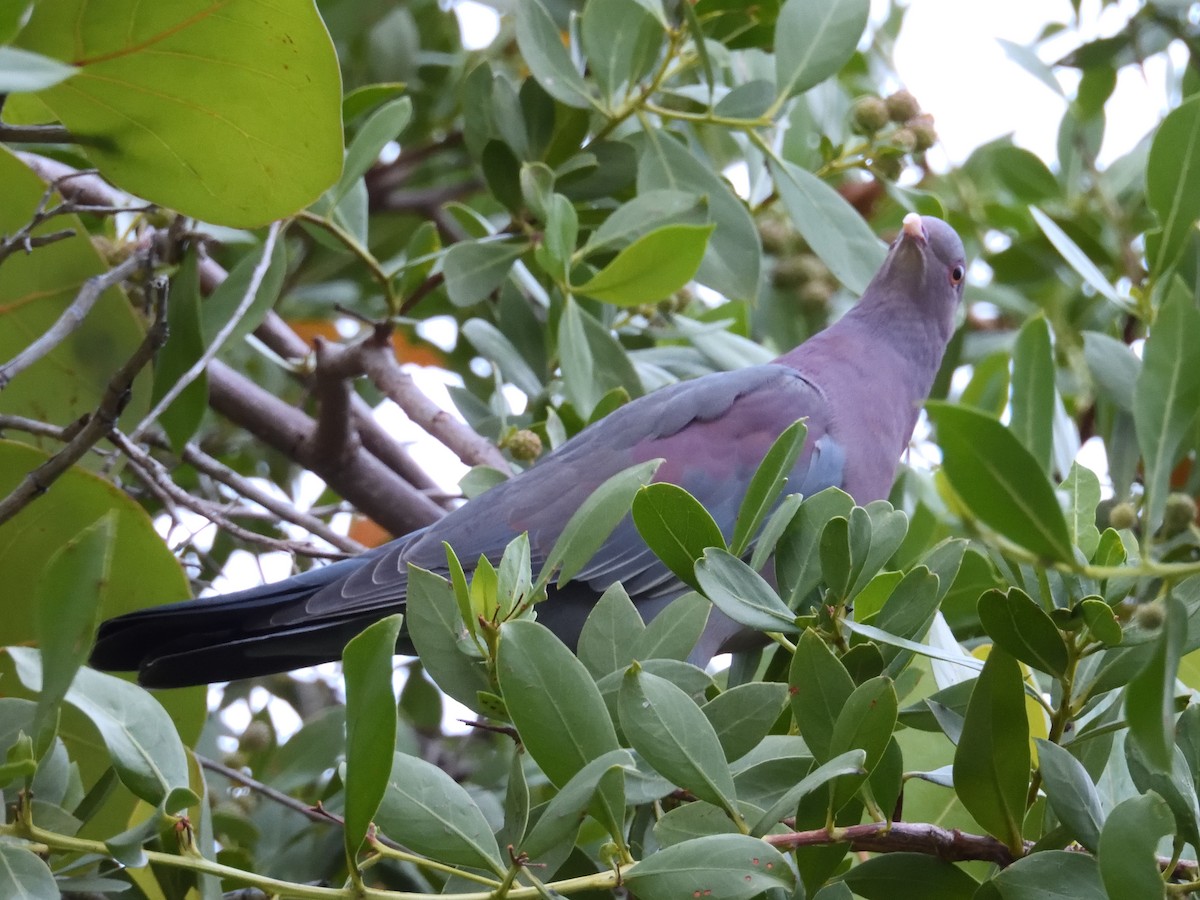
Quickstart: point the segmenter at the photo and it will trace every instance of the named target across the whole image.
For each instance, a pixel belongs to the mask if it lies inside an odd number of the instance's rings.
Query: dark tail
[[[89,662],[94,668],[109,671],[137,671],[140,684],[158,688],[179,687],[265,675],[339,659],[346,643],[362,629],[391,612],[385,609],[341,615],[325,615],[315,620],[295,622],[294,610],[319,590],[343,578],[363,564],[361,558],[318,568],[284,581],[210,599],[186,601],[134,612],[102,622]],[[279,618],[291,621],[280,625]]]

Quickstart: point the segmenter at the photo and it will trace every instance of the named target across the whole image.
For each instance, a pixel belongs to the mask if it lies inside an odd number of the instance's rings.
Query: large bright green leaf
[[[592,278],[574,288],[578,293],[620,306],[638,306],[664,299],[687,284],[696,275],[715,225],[666,225],[643,235],[619,252],[617,256]]]
[[[79,67],[71,78],[37,95],[80,141],[89,158],[113,182],[135,194],[207,221],[234,226],[257,226],[302,209],[338,178],[342,163],[341,84],[334,47],[314,5],[305,2],[272,7],[267,15],[255,0],[186,0],[163,4],[146,4],[131,0],[97,4],[84,0],[35,5],[33,17],[18,38],[21,46]]]
[[[930,414],[937,426],[938,440],[943,452],[943,468],[954,488],[975,516],[1007,538],[1047,559],[1071,562],[1074,558],[1066,522],[1052,487],[1035,459],[1008,429],[991,417],[967,408],[938,402],[929,404]]]

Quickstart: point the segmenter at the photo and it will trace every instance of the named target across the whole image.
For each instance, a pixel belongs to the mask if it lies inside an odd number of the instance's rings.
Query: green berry
[[[1119,530],[1131,529],[1137,526],[1138,517],[1136,508],[1130,502],[1123,502],[1113,505],[1109,512],[1109,525],[1113,528]]]
[[[1180,493],[1171,493],[1167,499],[1164,511],[1162,530],[1164,537],[1172,537],[1185,531],[1195,520],[1197,512],[1197,505],[1195,500],[1186,494]]]
[[[239,740],[239,750],[246,754],[260,752],[269,748],[273,737],[272,730],[265,722],[256,719],[249,723]]]
[[[923,152],[933,146],[937,139],[937,135],[934,125],[933,117],[928,114],[921,114],[909,120],[904,127],[913,132],[916,139],[915,152]]]
[[[833,294],[833,288],[829,283],[823,280],[811,280],[801,286],[796,295],[801,308],[817,311],[825,308]]]
[[[1165,612],[1161,603],[1153,602],[1139,605],[1135,613],[1135,621],[1138,626],[1148,631],[1153,631],[1159,629],[1165,621]]]
[[[778,219],[768,218],[760,222],[758,227],[764,250],[773,255],[780,256],[788,252],[795,242],[795,233],[786,223]]]
[[[522,429],[517,431],[506,441],[505,445],[514,460],[521,462],[531,462],[540,456],[543,446],[541,439],[535,432],[527,429]]]
[[[906,127],[902,127],[895,130],[889,137],[889,143],[906,155],[915,151],[917,147],[917,138],[914,132],[910,129]]]
[[[889,120],[889,110],[887,104],[879,98],[874,96],[862,96],[855,101],[852,108],[852,122],[854,130],[865,135],[873,135],[885,126]]]
[[[901,157],[889,155],[882,155],[873,159],[871,164],[872,170],[876,175],[888,181],[895,181],[903,171],[904,165]]]
[[[886,98],[886,107],[891,120],[898,123],[906,122],[921,113],[920,106],[915,97],[906,90],[899,90]]]

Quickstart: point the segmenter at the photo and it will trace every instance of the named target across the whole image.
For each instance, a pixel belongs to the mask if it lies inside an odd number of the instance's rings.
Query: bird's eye
[[[965,276],[965,268],[961,265],[957,265],[950,271],[950,280],[953,285],[957,285],[962,282]]]

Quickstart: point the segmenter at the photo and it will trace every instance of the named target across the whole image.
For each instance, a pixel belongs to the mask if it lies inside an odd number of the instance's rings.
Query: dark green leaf
[[[1109,815],[1101,833],[1097,855],[1104,886],[1110,898],[1142,898],[1165,897],[1165,888],[1156,857],[1159,839],[1175,831],[1175,823],[1168,804],[1156,794],[1149,793],[1127,799],[1118,804]]]
[[[349,866],[354,867],[368,830],[387,788],[393,765],[397,718],[397,702],[393,688],[393,658],[403,616],[396,614],[374,623],[347,644],[342,656],[346,691],[345,849]]]
[[[563,786],[592,759],[618,747],[615,731],[596,684],[583,665],[552,632],[536,622],[519,620],[505,623],[501,629],[500,648],[497,655],[497,675],[509,712],[526,748],[554,785]]]
[[[1182,602],[1173,594],[1169,594],[1164,602],[1165,620],[1160,629],[1149,664],[1128,682],[1125,704],[1131,739],[1137,741],[1151,765],[1168,771],[1171,765],[1174,740],[1174,687],[1187,635],[1187,612]]]
[[[473,318],[462,324],[462,333],[483,356],[498,366],[503,377],[529,396],[536,396],[544,390],[544,385],[524,357],[504,334],[490,322],[479,318]]]
[[[280,294],[287,268],[287,255],[284,240],[275,241],[265,272],[249,305],[244,304],[254,279],[255,273],[263,262],[263,255],[252,253],[245,256],[201,304],[201,326],[205,344],[210,346],[220,341],[220,346],[227,348],[236,347],[261,324],[273,307]],[[231,321],[236,319],[233,329],[221,336]]]
[[[739,556],[744,554],[770,509],[775,505],[803,449],[807,434],[807,427],[801,420],[787,427],[772,444],[753,476],[739,508],[730,549],[733,554]]]
[[[1144,525],[1153,531],[1160,524],[1168,490],[1170,475],[1180,451],[1180,445],[1195,419],[1200,403],[1200,313],[1189,291],[1176,279],[1159,310],[1143,351],[1143,366],[1135,387],[1134,418],[1146,473],[1145,480]],[[1200,105],[1192,104],[1199,112]]]
[[[597,791],[603,789],[608,777],[619,773],[636,771],[633,758],[628,750],[620,749],[607,752],[590,761],[573,776],[550,801],[522,844],[518,848],[536,859],[564,841],[572,840],[579,829],[583,816]]]
[[[1039,767],[1048,801],[1056,817],[1069,828],[1073,839],[1094,853],[1097,849],[1104,816],[1099,794],[1083,765],[1069,752],[1058,745],[1039,738],[1037,742]]]
[[[674,845],[654,853],[626,872],[623,879],[640,900],[676,900],[697,895],[719,897],[723,900],[748,900],[776,887],[791,891],[794,886],[794,875],[786,859],[775,849],[761,840],[742,835],[730,834],[708,836]]]
[[[1038,316],[1027,321],[1020,329],[1013,349],[1012,408],[1011,430],[1035,459],[1046,474],[1050,475],[1053,446],[1052,427],[1056,401],[1055,370],[1049,325],[1044,317]]]
[[[853,749],[833,758],[814,769],[780,796],[772,806],[765,810],[751,828],[751,833],[757,835],[770,831],[786,816],[794,814],[798,803],[805,797],[832,780],[844,776],[865,774],[864,766],[866,753],[863,749]]]
[[[976,516],[1008,539],[1048,559],[1072,562],[1074,557],[1066,522],[1053,490],[1036,461],[1009,430],[992,418],[967,408],[940,403],[930,403],[930,413],[937,426],[939,443],[943,452],[943,468],[955,490]]]
[[[787,685],[771,682],[751,682],[730,688],[703,705],[701,709],[712,725],[727,759],[732,762],[753,749],[766,735],[779,718],[788,695]]]
[[[782,601],[767,582],[739,558],[720,548],[709,548],[695,567],[695,575],[702,591],[720,610],[738,623],[758,630],[796,632],[795,615]]]
[[[1085,623],[1095,638],[1108,646],[1115,646],[1121,643],[1123,638],[1121,627],[1108,603],[1098,597],[1087,597],[1082,600],[1080,605]]]
[[[849,516],[855,502],[849,495],[837,488],[828,488],[803,501],[798,512],[786,529],[777,546],[776,557],[776,572],[782,589],[787,591],[787,606],[794,607],[811,592],[822,579],[818,559],[820,538],[828,521],[835,516]]]
[[[1104,889],[1096,860],[1087,854],[1057,850],[1030,854],[1004,869],[991,880],[985,883],[985,888],[991,888],[990,897],[998,897],[1002,900],[1111,900]],[[988,896],[981,893],[978,900],[987,900]]]
[[[834,757],[855,749],[862,749],[866,755],[862,765],[868,774],[873,771],[887,748],[897,721],[898,704],[895,689],[890,679],[880,676],[869,680],[855,688],[838,714],[829,742],[829,754]],[[834,809],[839,808],[861,785],[859,778],[841,782],[835,794]]]
[[[382,833],[401,843],[408,849],[443,863],[488,869],[503,877],[507,867],[501,860],[499,847],[487,821],[480,809],[465,789],[439,768],[419,758],[397,752],[394,756],[389,780],[375,817],[376,823]]]
[[[437,575],[409,563],[406,609],[406,619],[409,636],[429,675],[438,686],[450,696],[474,710],[481,711],[478,698],[479,692],[492,689],[482,659],[466,655],[459,648],[459,642],[467,633],[450,583]]]
[[[580,35],[591,73],[595,77],[610,105],[620,96],[622,87],[630,90],[652,65],[660,49],[665,22],[661,21],[662,14],[661,5],[657,11],[660,20],[649,14],[645,6],[633,0],[611,0],[607,2],[586,4],[581,21]]]
[[[790,702],[798,729],[816,759],[821,763],[836,755],[831,752],[835,723],[856,687],[848,672],[829,647],[812,629],[805,631],[798,642],[789,673]]]
[[[777,189],[791,220],[814,252],[842,284],[856,294],[862,294],[882,263],[887,250],[857,211],[834,189],[806,170],[785,161],[771,162],[771,172]],[[790,5],[798,8],[809,5],[794,1]],[[834,0],[828,0],[827,6],[842,5]],[[857,1],[845,4],[848,8],[857,5]]]
[[[1149,255],[1150,270],[1156,274],[1162,274],[1177,261],[1200,214],[1200,169],[1195,164],[1200,148],[1200,97],[1191,97],[1169,113],[1159,126],[1150,148],[1146,169],[1146,201],[1157,216],[1162,229],[1156,252]]]
[[[1063,676],[1068,664],[1068,650],[1062,636],[1048,614],[1021,589],[1013,587],[1006,593],[996,589],[985,592],[978,601],[978,613],[982,626],[994,642],[1019,660],[1040,671],[1056,676]]]
[[[657,772],[702,800],[721,806],[737,820],[739,816],[733,779],[716,733],[705,715],[690,697],[669,681],[644,671],[635,664],[626,672],[620,691],[619,704],[621,728],[634,748]]]
[[[655,483],[642,487],[635,496],[632,505],[632,516],[638,531],[649,547],[683,582],[695,587],[694,565],[708,547],[725,547],[724,539],[717,524],[701,504],[684,489],[671,483]]]
[[[626,667],[634,658],[633,651],[639,637],[645,629],[642,619],[623,586],[618,581],[602,594],[585,621],[580,634],[577,651],[578,656],[593,677],[599,678]]]
[[[636,197],[614,210],[590,236],[584,249],[585,253],[622,248],[656,229],[669,224],[705,225],[707,204],[704,199],[694,193],[670,189],[641,191]]]
[[[1175,823],[1175,833],[1195,847],[1200,843],[1200,804],[1185,755],[1178,745],[1173,746],[1172,766],[1166,770],[1151,766],[1136,741],[1126,739],[1124,744],[1126,764],[1135,789],[1144,793],[1151,790],[1163,798],[1171,810]]]
[[[4,841],[0,841],[0,895],[13,900],[55,900],[61,895],[54,876],[45,862],[29,849]]]
[[[634,659],[641,660],[657,659],[686,660],[690,655],[706,626],[712,607],[707,599],[695,592],[688,592],[675,599],[653,617],[644,630],[638,636],[634,644]]]
[[[990,833],[1006,843],[1018,854],[1023,848],[1022,829],[1030,769],[1029,729],[1020,667],[1015,659],[998,646],[993,646],[973,690],[954,758],[954,781],[960,800],[973,817]]]
[[[655,459],[632,466],[609,478],[596,489],[570,518],[547,557],[543,567],[543,579],[558,570],[557,585],[561,587],[567,583],[583,568],[629,511],[637,491],[651,480],[662,460]]]
[[[864,31],[870,10],[869,0],[791,0],[783,5],[776,24],[775,42],[776,54],[776,80],[780,98],[805,91],[836,73],[848,61]]]
[[[470,306],[484,299],[501,286],[514,262],[527,249],[522,243],[490,241],[464,241],[454,244],[447,252],[443,263],[446,291],[452,302],[459,306]]]
[[[972,877],[952,863],[943,861],[933,856],[912,852],[898,852],[877,856],[855,866],[840,879],[857,895],[868,900],[895,900],[899,898],[920,896],[924,900],[970,900],[979,886]]]
[[[523,58],[542,88],[560,102],[572,107],[589,108],[592,103],[587,84],[574,66],[566,49],[560,39],[559,32],[541,0],[530,0],[519,7],[516,26],[516,37]]]
[[[206,349],[202,330],[200,298],[196,252],[190,251],[171,281],[170,298],[167,309],[169,336],[166,344],[159,352],[155,361],[152,403],[156,406],[163,397],[200,358]],[[158,417],[174,450],[179,453],[195,432],[207,407],[207,383],[205,375],[201,372]]]

